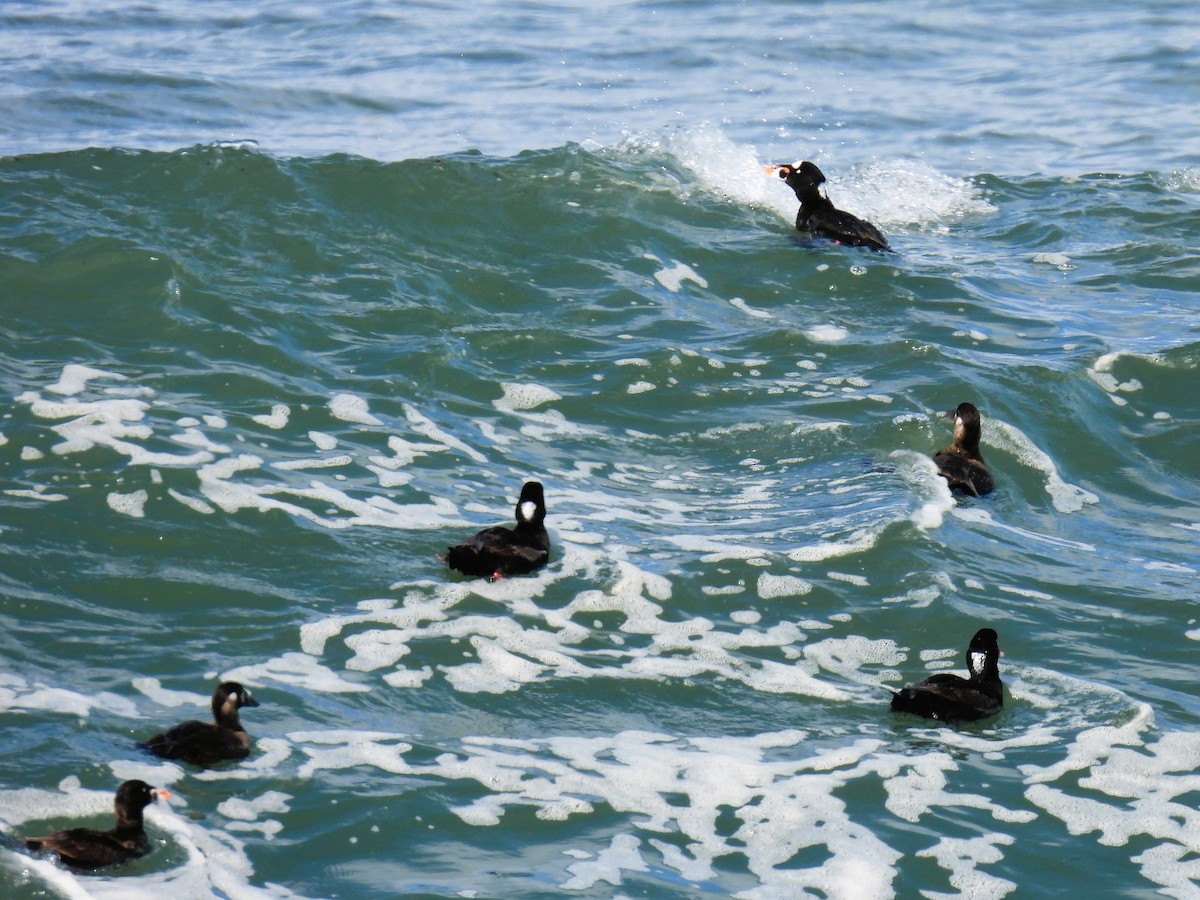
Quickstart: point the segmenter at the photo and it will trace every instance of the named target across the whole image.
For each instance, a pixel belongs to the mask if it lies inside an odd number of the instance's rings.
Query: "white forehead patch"
[[[521,520],[526,521],[532,520],[536,511],[537,505],[531,501],[524,501],[519,506],[519,512]]]

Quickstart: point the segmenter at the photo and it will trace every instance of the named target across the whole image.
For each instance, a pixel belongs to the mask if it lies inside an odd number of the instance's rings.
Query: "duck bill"
[[[153,793],[156,800],[167,802],[172,798],[171,792],[163,788],[155,788]]]
[[[765,174],[773,174],[783,167],[777,164],[778,165],[770,165],[762,167]]]

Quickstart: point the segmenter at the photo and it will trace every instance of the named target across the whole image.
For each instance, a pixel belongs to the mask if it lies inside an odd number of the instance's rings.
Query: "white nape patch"
[[[823,324],[809,327],[803,331],[804,335],[812,341],[820,343],[839,343],[846,340],[849,336],[849,332],[845,327],[829,324]]]
[[[287,405],[281,404],[274,404],[271,413],[266,415],[255,415],[250,418],[256,423],[272,429],[277,430],[284,428],[288,423],[290,416],[290,409]]]
[[[537,504],[531,501],[525,501],[519,504],[519,516],[522,521],[531,521],[537,510]]]
[[[978,651],[973,651],[969,654],[970,660],[969,668],[972,673],[982,673],[986,663],[986,654]]]
[[[702,288],[708,288],[708,282],[687,265],[676,260],[674,266],[661,269],[654,273],[654,278],[665,288],[674,293],[680,292],[684,281],[691,281]],[[660,259],[652,254],[644,254],[642,258],[664,265]]]
[[[70,396],[76,395],[83,391],[89,382],[94,379],[103,379],[126,380],[126,375],[102,370],[84,365],[74,364],[68,364],[63,367],[62,373],[58,381],[46,387],[47,391],[61,395]]]
[[[327,404],[334,418],[350,423],[373,426],[380,426],[385,423],[370,413],[367,401],[359,396],[344,393],[333,396]]]
[[[108,506],[116,512],[135,518],[143,518],[145,514],[144,508],[149,496],[146,490],[138,490],[130,493],[110,492],[106,498]]]
[[[761,319],[770,320],[775,318],[773,314],[750,306],[746,301],[740,298],[732,298],[729,302],[731,306],[750,316]]]

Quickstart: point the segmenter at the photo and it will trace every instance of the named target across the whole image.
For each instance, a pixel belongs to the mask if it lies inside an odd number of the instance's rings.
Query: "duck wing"
[[[522,527],[511,529],[501,526],[496,526],[479,532],[467,543],[448,548],[446,560],[450,568],[472,576],[491,577],[496,575],[525,574],[545,564],[549,557],[549,541],[544,528],[535,529]]]
[[[42,837],[27,838],[24,843],[29,850],[54,853],[66,865],[78,869],[93,869],[126,862],[145,854],[149,849],[149,842],[143,831],[119,837],[112,833],[89,828],[73,828]]]
[[[179,760],[203,767],[227,760],[241,759],[249,755],[249,736],[243,731],[237,731],[210,723],[191,720],[180,724],[161,734],[155,735],[139,746],[163,758]]]
[[[887,240],[877,227],[847,212],[835,208],[831,209],[819,209],[808,215],[798,219],[797,228],[802,231],[807,231],[850,246],[863,246],[876,250],[890,251]]]
[[[951,489],[975,496],[982,496],[993,491],[993,481],[990,473],[984,465],[961,454],[943,450],[935,454],[933,458],[941,476],[946,478]]]
[[[904,688],[893,696],[891,706],[892,711],[912,713],[923,717],[951,723],[986,718],[1000,711],[1002,701],[970,681],[951,674],[934,675],[917,685]]]

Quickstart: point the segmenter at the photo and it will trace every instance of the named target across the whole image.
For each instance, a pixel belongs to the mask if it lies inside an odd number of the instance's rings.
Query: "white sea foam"
[[[251,416],[252,420],[256,423],[272,429],[277,430],[284,428],[288,423],[290,416],[290,408],[284,404],[274,404],[270,414]]]
[[[96,379],[126,380],[126,376],[119,373],[111,372],[80,364],[66,364],[58,381],[46,386],[46,391],[67,396],[73,396],[82,392],[90,381]]]
[[[367,401],[363,398],[356,395],[343,393],[333,396],[327,405],[333,417],[341,421],[356,424],[371,426],[380,426],[384,424],[380,419],[370,413]]]
[[[1068,513],[1079,512],[1085,505],[1099,503],[1099,498],[1089,491],[1066,482],[1060,477],[1057,467],[1049,455],[1042,451],[1022,432],[1014,426],[997,419],[989,419],[984,422],[983,435],[984,443],[1016,455],[1022,464],[1029,466],[1043,473],[1046,480],[1046,491],[1051,495],[1052,503],[1059,512]]]
[[[149,497],[147,490],[140,489],[129,493],[111,492],[106,497],[107,505],[116,512],[135,518],[142,518],[146,515],[144,507]]]
[[[314,430],[308,432],[309,438],[319,450],[328,451],[335,449],[338,445],[338,439],[330,434]]]
[[[857,529],[841,540],[829,540],[793,549],[788,554],[788,558],[797,562],[818,562],[833,558],[853,555],[867,551],[875,546],[879,538],[879,532],[871,529]]]
[[[540,385],[529,383],[501,383],[503,395],[501,399],[493,401],[493,405],[502,412],[509,412],[530,410],[546,404],[562,399],[560,394],[551,389]]]
[[[1029,785],[1026,795],[1033,804],[1064,823],[1070,835],[1082,836],[1097,833],[1096,841],[1103,846],[1123,847],[1136,838],[1140,846],[1152,845],[1131,858],[1148,880],[1161,886],[1160,893],[1175,897],[1195,897],[1195,858],[1200,852],[1200,815],[1191,799],[1199,784],[1196,773],[1200,766],[1200,732],[1167,732],[1150,741],[1147,731],[1153,717],[1147,706],[1124,726],[1098,725],[1078,734],[1068,749],[1066,758],[1045,768],[1030,765],[1021,767]],[[1085,771],[1075,787],[1069,778],[1063,789],[1051,783]]]
[[[133,718],[142,718],[137,708],[126,698],[107,692],[103,692],[90,696],[73,691],[40,683],[31,683],[19,675],[8,673],[0,673],[0,710],[41,710],[86,718],[95,710],[106,711],[113,714]]]
[[[892,159],[840,171],[816,159],[828,178],[827,192],[836,205],[886,228],[906,227],[941,228],[964,217],[990,214],[996,210],[970,181],[941,173],[921,160]],[[774,210],[787,224],[795,221],[797,202],[792,192],[777,177],[764,174],[763,165],[797,160],[761,159],[755,147],[730,140],[719,127],[707,124],[658,137],[632,139],[627,143],[636,149],[666,150],[692,172],[701,187],[740,203]]]
[[[839,343],[845,341],[849,336],[849,331],[841,326],[830,324],[823,324],[809,327],[804,332],[805,336],[814,342],[823,343]]]
[[[809,593],[812,589],[812,584],[798,577],[789,575],[773,575],[765,572],[760,574],[757,583],[757,594],[763,599],[773,599],[783,597],[801,596]]]
[[[708,282],[698,274],[690,266],[675,260],[673,266],[667,266],[658,258],[651,254],[645,254],[644,258],[665,266],[654,273],[655,280],[668,290],[678,294],[682,289],[684,281],[690,281],[702,288],[707,288]]]
[[[752,307],[744,300],[740,298],[732,298],[729,302],[731,306],[743,312],[748,315],[756,318],[769,320],[774,318],[774,315],[763,310]]]

